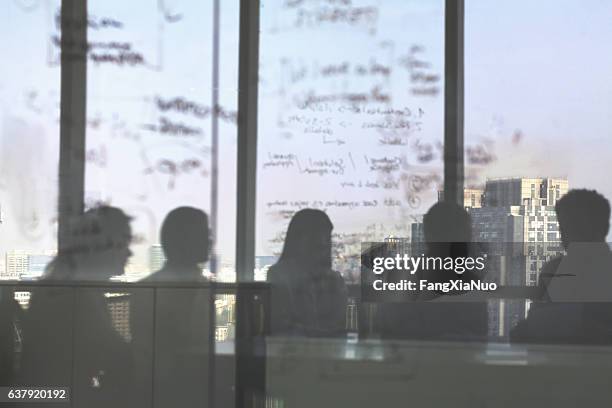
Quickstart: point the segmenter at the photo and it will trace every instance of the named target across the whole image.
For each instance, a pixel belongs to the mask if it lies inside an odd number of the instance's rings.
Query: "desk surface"
[[[612,347],[529,345],[513,345],[498,343],[471,343],[373,340],[266,338],[266,386],[268,394],[284,401],[286,407],[393,407],[397,406],[436,407],[514,407],[518,406],[559,407],[612,407]]]

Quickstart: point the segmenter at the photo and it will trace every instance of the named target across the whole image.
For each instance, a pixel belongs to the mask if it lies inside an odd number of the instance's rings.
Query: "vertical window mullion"
[[[251,402],[257,385],[262,388],[261,383],[265,377],[265,370],[255,362],[253,353],[252,330],[251,320],[252,294],[243,284],[254,281],[256,188],[257,152],[257,133],[259,48],[260,0],[240,0],[240,12],[238,102],[237,194],[236,243],[236,278],[239,286],[236,292],[235,379],[235,407],[247,406]],[[260,375],[254,377],[253,370],[260,371]]]
[[[238,115],[238,147],[237,170],[237,214],[236,257],[236,276],[238,282],[249,282],[254,280],[255,235],[256,185],[257,155],[258,70],[259,60],[259,0],[241,0],[240,9],[239,76]]]
[[[463,206],[464,168],[464,41],[464,0],[446,0],[445,9],[445,84],[444,163],[444,194],[445,200],[455,202]]]
[[[60,148],[59,171],[58,216],[58,249],[65,248],[68,243],[69,235],[69,219],[83,212],[84,193],[86,110],[87,50],[87,0],[62,0],[61,7],[61,89],[60,112]]]

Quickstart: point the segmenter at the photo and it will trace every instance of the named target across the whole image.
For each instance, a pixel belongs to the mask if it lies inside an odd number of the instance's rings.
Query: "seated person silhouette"
[[[21,365],[20,384],[27,385],[68,386],[75,406],[99,407],[124,406],[128,404],[130,369],[129,349],[127,343],[114,328],[107,299],[103,289],[80,287],[40,287],[32,290],[29,308],[23,322],[23,349]],[[89,210],[71,223],[69,243],[58,254],[48,266],[41,281],[107,281],[113,276],[122,275],[127,261],[131,254],[129,247],[131,238],[130,219],[120,209],[104,206]]]
[[[16,364],[16,354],[15,341],[17,332],[17,328],[22,318],[22,311],[18,303],[16,302],[13,288],[0,286],[0,386],[6,386],[14,384]]]
[[[331,249],[332,250],[331,234],[333,226],[328,216],[323,211],[312,209],[304,209],[296,212],[289,224],[282,252],[278,262],[269,269],[268,280],[272,285],[271,300],[271,325],[273,334],[322,337],[343,335],[346,328],[347,291],[345,283],[340,274],[332,269]]]
[[[595,191],[581,189],[570,191],[558,201],[555,207],[565,254],[551,260],[543,266],[539,279],[540,301],[532,304],[526,319],[518,324],[510,333],[511,341],[555,343],[612,343],[612,310],[610,306],[612,301],[612,254],[605,240],[609,230],[610,204],[604,197]]]
[[[135,364],[138,368],[148,367],[153,372],[153,399],[156,406],[208,407],[208,385],[211,345],[210,337],[214,330],[210,315],[214,303],[213,292],[207,287],[190,287],[184,283],[208,282],[202,272],[204,264],[209,258],[209,237],[208,218],[205,212],[191,207],[180,207],[171,211],[166,217],[161,228],[160,239],[166,260],[162,268],[140,282],[155,283],[155,289],[135,289],[130,308]],[[151,365],[154,357],[156,366]]]
[[[466,292],[456,291],[444,292],[416,290],[418,291],[405,293],[403,302],[383,303],[380,309],[381,331],[384,338],[394,338],[436,340],[486,341],[488,318],[487,306],[485,302],[460,299]],[[429,257],[452,258],[472,256],[472,237],[471,218],[464,208],[452,202],[438,202],[429,209],[423,220],[424,237],[426,250],[424,256]],[[416,281],[425,280],[432,282],[446,282],[459,279],[465,282],[481,279],[474,271],[466,271],[460,275],[453,270],[421,269],[415,273]]]
[[[180,207],[171,211],[166,217],[162,225],[160,236],[162,248],[166,259],[164,267],[141,281],[145,282],[206,281],[202,272],[202,266],[209,260],[209,248],[210,244],[208,218],[204,211],[190,207]]]
[[[16,364],[16,349],[15,345],[18,331],[17,330],[23,315],[23,311],[19,305],[15,300],[15,296],[13,288],[7,287],[0,287],[0,386],[14,385]]]

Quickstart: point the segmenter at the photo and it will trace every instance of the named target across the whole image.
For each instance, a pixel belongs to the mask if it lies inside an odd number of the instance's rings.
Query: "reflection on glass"
[[[465,20],[465,134],[466,186],[483,197],[481,205],[467,205],[473,218],[476,240],[496,243],[511,242],[524,243],[524,249],[499,265],[497,279],[501,284],[516,286],[535,286],[541,283],[540,275],[563,250],[555,205],[570,189],[583,188],[596,189],[605,196],[612,197],[612,190],[607,179],[608,155],[604,142],[609,136],[608,115],[603,110],[612,89],[608,74],[612,68],[612,56],[601,52],[612,32],[609,22],[612,17],[612,7],[609,3],[591,0],[583,2],[527,1],[493,3],[475,0],[466,2]],[[510,329],[529,314],[530,301],[516,299],[490,302],[490,336],[506,338]]]
[[[442,184],[443,94],[443,54],[444,10],[442,1],[405,1],[293,2],[267,0],[262,2],[261,23],[259,110],[256,279],[266,279],[266,268],[275,262],[281,250],[288,222],[296,211],[305,208],[325,210],[334,225],[334,268],[350,281],[359,279],[359,242],[392,236],[409,237],[411,223],[437,199],[436,192]]]
[[[3,48],[3,63],[0,67],[0,279],[32,279],[40,276],[56,250],[57,175],[59,152],[59,102],[60,74],[59,65],[52,58],[54,47],[52,32],[58,29],[50,8],[59,7],[59,0],[44,3],[40,2],[31,7],[26,7],[20,2],[7,2],[0,14],[0,32],[3,38],[19,39],[18,45]]]
[[[139,0],[128,3],[117,1],[90,1],[88,5],[90,17],[88,32],[89,53],[88,58],[86,206],[107,203],[121,208],[133,217],[132,226],[134,232],[133,253],[123,279],[136,280],[160,269],[166,260],[160,242],[159,229],[167,213],[178,206],[191,206],[211,213],[212,116],[218,115],[219,154],[220,169],[218,183],[219,216],[217,236],[212,237],[218,266],[216,279],[233,281],[235,172],[236,139],[238,2],[223,2],[220,13],[220,70],[218,107],[212,107],[213,1],[158,2],[153,0]],[[203,274],[212,279],[209,266],[203,266]]]

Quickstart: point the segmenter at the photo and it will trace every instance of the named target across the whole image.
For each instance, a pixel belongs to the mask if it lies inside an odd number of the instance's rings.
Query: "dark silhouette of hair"
[[[289,224],[287,231],[284,246],[280,258],[281,261],[294,260],[304,265],[311,265],[315,264],[319,266],[331,267],[331,232],[334,226],[326,213],[320,210],[312,209],[304,209],[295,213]]]
[[[610,205],[608,200],[594,190],[578,189],[571,190],[556,202],[555,208],[560,228],[562,241],[566,248],[570,242],[604,242],[609,231]]]
[[[344,334],[346,323],[347,289],[344,280],[338,272],[332,270],[331,247],[331,234],[333,226],[328,216],[322,211],[314,209],[304,209],[295,213],[289,224],[282,253],[278,262],[269,269],[268,280],[271,284],[271,322],[272,332],[276,334],[315,336],[334,336]]]
[[[433,301],[442,297],[451,298],[462,295],[467,292],[459,289],[446,292],[431,290],[419,290],[416,302],[389,302],[382,305],[380,316],[383,337],[440,340],[481,341],[486,338],[488,317],[486,302],[454,301],[437,302]],[[464,208],[454,202],[438,202],[429,209],[423,220],[424,237],[427,256],[442,258],[455,258],[473,256],[471,218]],[[430,282],[449,282],[455,280],[468,281],[481,279],[476,272],[467,270],[461,274],[443,268],[429,269],[422,268],[416,272],[416,281],[424,279]],[[399,274],[395,281],[404,278]],[[415,297],[406,298],[407,301]]]
[[[210,243],[208,218],[205,212],[196,208],[190,207],[178,207],[170,212],[166,217],[161,228],[161,243],[168,263],[188,265],[207,262],[208,260]]]
[[[131,218],[118,208],[109,206],[100,206],[89,210],[77,217],[71,222],[69,242],[48,266],[44,279],[107,279],[114,275],[123,274],[123,269],[131,254],[129,247],[132,237],[130,224]]]
[[[470,216],[464,208],[455,203],[447,202],[438,202],[430,208],[424,217],[423,224],[425,241],[428,243],[453,242],[470,242],[472,237],[472,230]]]

